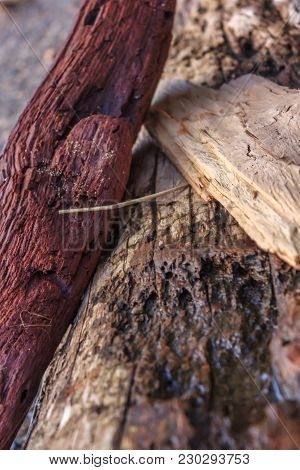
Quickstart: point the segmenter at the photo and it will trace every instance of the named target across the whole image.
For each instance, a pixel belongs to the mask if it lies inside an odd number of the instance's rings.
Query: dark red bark
[[[88,0],[84,4],[73,32],[51,72],[34,96],[18,122],[0,159],[1,212],[0,217],[0,287],[0,448],[8,448],[34,397],[42,375],[73,316],[81,296],[98,262],[108,229],[107,214],[68,216],[59,216],[58,211],[61,207],[94,205],[109,200],[118,201],[122,198],[130,167],[132,144],[142,123],[163,68],[170,42],[175,0]]]

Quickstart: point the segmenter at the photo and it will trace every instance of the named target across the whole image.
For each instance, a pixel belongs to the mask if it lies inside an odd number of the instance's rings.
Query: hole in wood
[[[24,403],[24,401],[25,401],[28,394],[28,390],[26,389],[24,389],[21,394],[20,401],[20,403]]]
[[[171,11],[165,11],[164,16],[166,21],[167,20],[171,20],[173,17],[173,12]]]
[[[85,26],[89,25],[93,25],[95,22],[100,10],[100,6],[98,6],[94,8],[94,9],[87,13],[87,14],[85,18],[84,23]]]

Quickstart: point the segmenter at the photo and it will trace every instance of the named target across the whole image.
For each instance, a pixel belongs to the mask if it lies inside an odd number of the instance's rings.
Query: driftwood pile
[[[136,151],[139,159],[132,171],[130,188],[137,196],[162,189],[166,199],[161,208],[153,201],[137,223],[128,216],[126,230],[114,254],[100,265],[77,317],[76,323],[66,337],[48,373],[32,429],[31,448],[193,448],[256,445],[266,433],[262,425],[266,402],[274,412],[268,399],[273,381],[289,403],[297,402],[298,377],[296,333],[293,327],[297,305],[295,272],[274,256],[261,252],[258,247],[275,254],[295,268],[300,268],[299,201],[299,92],[258,77],[247,75],[224,85],[218,90],[183,81],[169,84],[159,97],[146,124],[159,149],[145,137]],[[0,160],[1,215],[0,308],[0,447],[8,448],[37,391],[42,376],[76,312],[80,299],[98,264],[114,213],[59,215],[59,209],[79,208],[117,202],[123,198],[130,170],[132,148],[144,120],[168,54],[176,0],[140,2],[87,0],[82,8],[76,26],[52,70],[27,107],[12,134]],[[232,40],[235,22],[216,36],[214,24],[225,2],[208,12],[200,31],[215,43],[203,53],[203,58],[218,54],[231,41],[229,56],[242,42]],[[176,29],[181,25],[197,0],[180,1]],[[284,422],[283,430],[294,427],[294,417],[279,408],[276,425]],[[174,52],[181,40],[180,33],[174,42],[170,61],[175,71],[183,61]],[[167,197],[169,187],[179,182],[182,189],[177,201]],[[162,149],[200,197],[184,184],[173,166],[163,158]],[[267,445],[282,446],[286,435],[273,439],[271,430]],[[289,447],[297,447],[297,426],[294,433],[287,432]],[[216,200],[221,203],[257,245],[250,240]],[[276,320],[283,328],[270,341]],[[205,82],[215,85],[207,67]],[[226,62],[219,59],[217,66],[226,71]],[[230,38],[218,45],[224,33]],[[271,369],[276,370],[276,381],[272,378]],[[199,49],[207,42],[197,40]]]

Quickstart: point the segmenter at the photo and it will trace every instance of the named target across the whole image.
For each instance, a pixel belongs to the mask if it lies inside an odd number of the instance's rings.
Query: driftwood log
[[[163,87],[147,127],[178,169],[182,172],[198,194],[203,197],[214,197],[230,212],[247,233],[261,248],[276,254],[295,268],[300,269],[300,125],[300,91],[280,86],[267,79],[253,75],[246,75],[224,85],[218,90],[202,87],[183,81],[170,82]]]
[[[28,445],[29,449],[156,449],[160,448],[175,449],[297,448],[300,444],[299,411],[299,335],[299,274],[275,256],[262,252],[218,202],[201,200],[191,189],[153,203],[135,207],[123,216],[124,229],[112,255],[102,259],[73,325],[69,330],[44,378]],[[253,71],[287,87],[299,87],[298,25],[296,3],[288,1],[273,2],[226,0],[179,0],[174,41],[164,78],[188,79],[205,86],[218,87],[233,78]],[[136,150],[129,184],[130,198],[153,193],[178,184],[182,178],[157,147],[146,140]]]
[[[73,315],[82,294],[96,266],[108,232],[109,221],[103,216],[60,217],[57,212],[62,207],[118,201],[122,198],[127,180],[131,161],[131,147],[141,126],[166,60],[170,42],[175,1],[87,0],[81,10],[76,25],[51,72],[29,103],[17,124],[0,159],[1,214],[0,219],[1,246],[0,283],[1,287],[0,308],[0,448],[9,446],[35,395],[41,378]]]

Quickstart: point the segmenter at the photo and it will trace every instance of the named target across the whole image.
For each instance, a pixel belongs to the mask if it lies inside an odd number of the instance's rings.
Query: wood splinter
[[[136,204],[140,204],[145,202],[149,202],[172,193],[180,190],[185,189],[189,186],[186,184],[182,184],[175,187],[167,189],[157,193],[148,195],[143,197],[134,199],[111,205],[98,206],[94,207],[89,207],[77,209],[78,208],[59,210],[59,215],[68,214],[85,213],[107,211],[119,209],[129,207]]]

